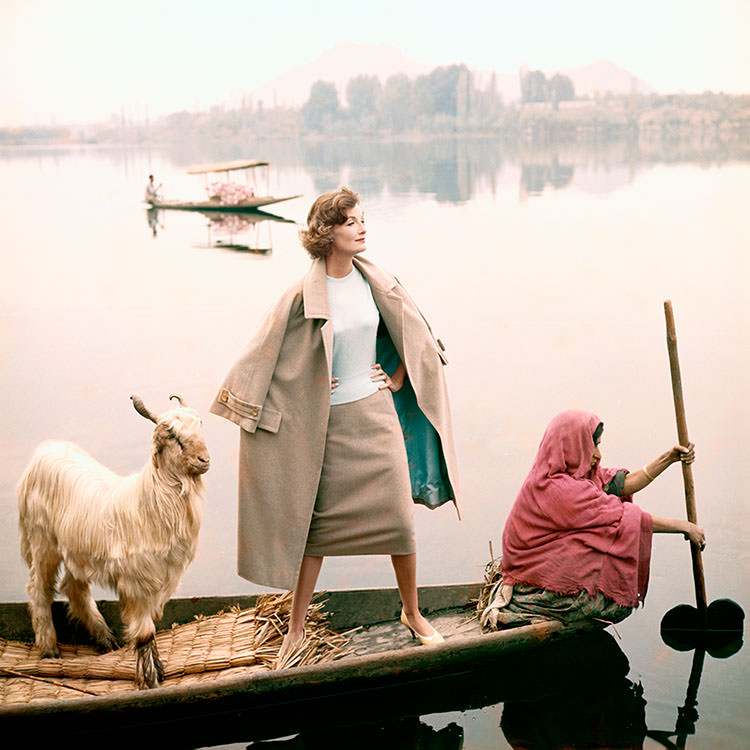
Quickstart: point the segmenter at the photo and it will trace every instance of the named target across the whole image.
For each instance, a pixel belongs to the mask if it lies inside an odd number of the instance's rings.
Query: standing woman
[[[418,607],[413,512],[414,501],[434,508],[452,499],[458,512],[456,464],[442,347],[407,293],[395,278],[359,256],[366,250],[365,218],[357,194],[345,187],[315,199],[300,239],[313,260],[307,275],[280,298],[229,373],[210,410],[240,425],[238,574],[258,584],[294,590],[289,626],[280,657],[303,642],[305,621],[324,555],[390,554],[402,603],[401,622],[424,644],[441,642],[442,637],[421,614]]]

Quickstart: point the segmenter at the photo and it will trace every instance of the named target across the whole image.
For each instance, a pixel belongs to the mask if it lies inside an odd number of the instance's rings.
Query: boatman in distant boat
[[[145,200],[150,203],[159,199],[159,192],[162,187],[161,183],[157,186],[154,181],[154,176],[151,174],[148,179],[148,181],[145,192]]]

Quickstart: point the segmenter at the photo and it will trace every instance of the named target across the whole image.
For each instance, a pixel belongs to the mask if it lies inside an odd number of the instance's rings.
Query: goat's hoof
[[[158,687],[163,677],[163,668],[153,636],[149,640],[136,647],[136,670],[135,683],[138,689],[149,689]]]
[[[120,649],[120,645],[114,637],[110,635],[104,638],[97,640],[96,645],[97,650],[101,653],[106,653]]]
[[[57,644],[55,643],[51,645],[38,645],[39,652],[42,659],[57,659],[61,658],[60,652]]]
[[[151,689],[158,688],[160,684],[158,677],[154,674],[149,675],[139,675],[136,677],[135,684],[139,690],[146,689]]]

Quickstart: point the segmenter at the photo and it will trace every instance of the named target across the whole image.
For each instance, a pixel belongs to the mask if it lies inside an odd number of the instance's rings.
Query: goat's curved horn
[[[144,404],[140,397],[135,395],[131,395],[131,399],[134,407],[137,412],[144,417],[148,419],[156,424],[158,421],[156,417],[152,414]]]
[[[183,401],[179,395],[175,394],[171,394],[169,398],[170,400],[175,399],[178,401],[181,407],[184,407],[185,405]]]

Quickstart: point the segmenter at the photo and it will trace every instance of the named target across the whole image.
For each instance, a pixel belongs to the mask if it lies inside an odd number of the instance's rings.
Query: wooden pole
[[[678,357],[676,333],[672,304],[668,299],[664,304],[667,334],[667,343],[669,356],[672,386],[679,444],[687,447],[689,442],[679,362]],[[697,609],[701,618],[705,622],[707,603],[701,550],[695,545],[690,543]],[[697,525],[697,517],[692,465],[682,462],[682,469],[688,521]]]

